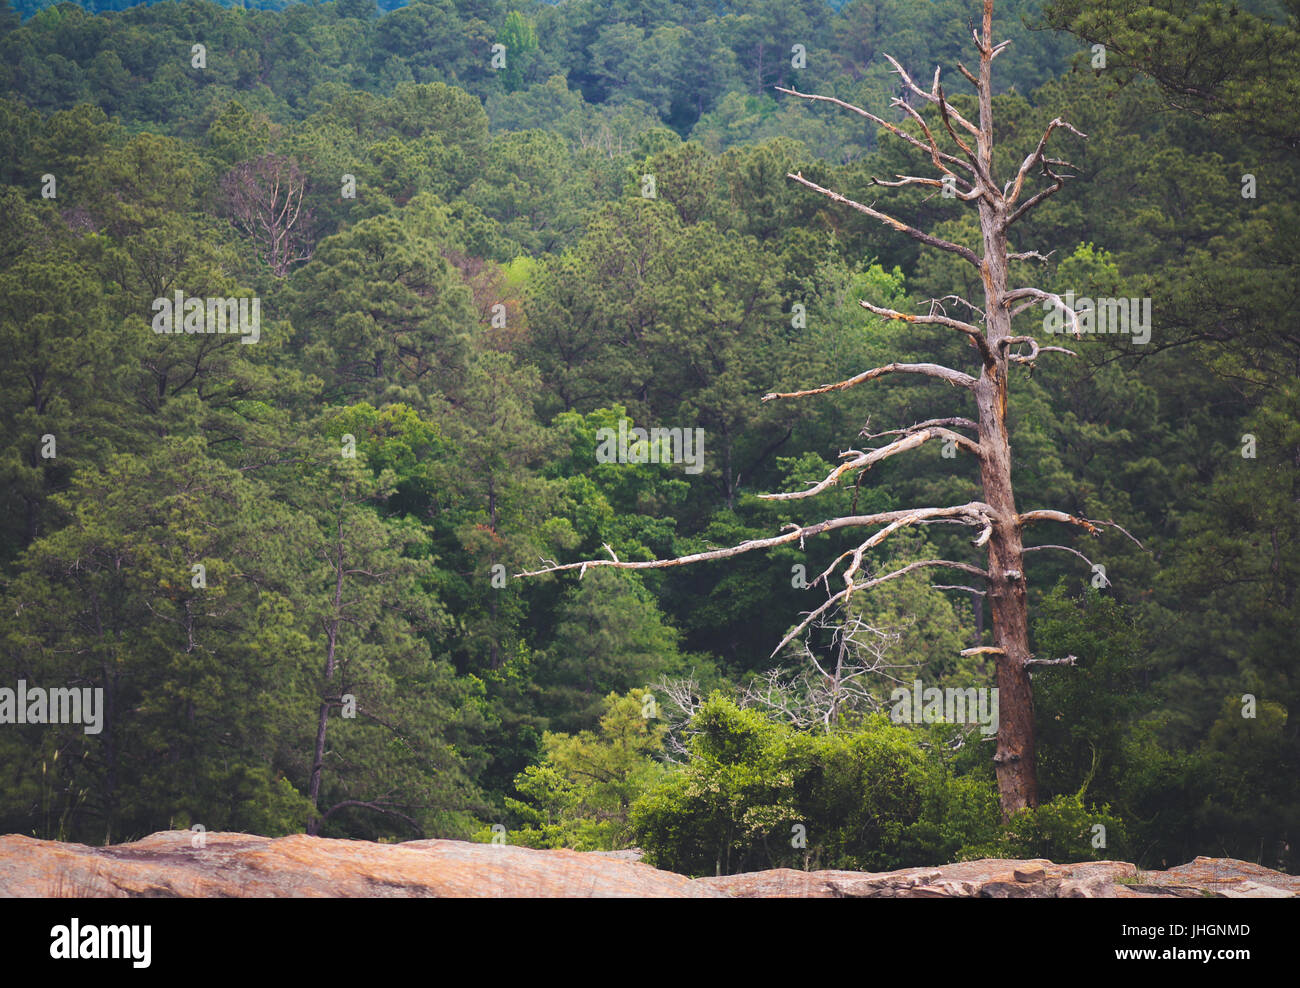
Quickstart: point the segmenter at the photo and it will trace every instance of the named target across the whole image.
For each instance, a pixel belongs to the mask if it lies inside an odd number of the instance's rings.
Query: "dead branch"
[[[746,552],[797,542],[802,543],[806,538],[842,528],[859,527],[886,524],[888,531],[923,520],[938,517],[962,517],[981,520],[993,513],[993,508],[982,502],[972,502],[963,505],[940,508],[903,509],[862,516],[847,516],[830,519],[808,526],[791,526],[792,530],[781,535],[748,541],[732,547],[715,549],[666,560],[622,561],[600,559],[548,566],[539,570],[522,572],[515,575],[521,578],[577,569],[584,574],[587,567],[610,566],[623,569],[649,569],[664,568],[733,557]]]
[[[948,104],[946,100],[940,96],[941,90],[938,84],[938,70],[936,69],[934,92],[926,92],[918,87],[901,65],[891,56],[886,53],[883,57],[892,65],[895,71],[900,77],[907,89],[927,102],[941,106],[941,111],[946,105],[948,114],[959,124],[971,134],[977,137],[981,134],[978,127],[965,118]]]
[[[1024,547],[1022,551],[1027,552],[1045,549],[1050,549],[1064,551],[1072,554],[1080,558],[1091,568],[1095,565],[1088,557],[1078,550],[1066,546],[1055,544],[1045,544],[1041,545]]]
[[[951,441],[977,456],[982,454],[978,444],[962,435],[940,427],[933,427],[911,433],[885,446],[865,452],[850,450],[841,454],[841,458],[856,456],[835,468],[825,479],[804,491],[757,495],[762,500],[792,500],[816,495],[836,484],[844,474],[869,469],[875,464],[891,456],[918,447],[931,439],[940,438]]]
[[[932,139],[930,146],[895,125],[862,108],[833,97],[815,94],[806,94],[795,90],[776,86],[777,91],[799,98],[811,101],[824,101],[851,111],[884,128],[892,134],[931,156],[932,160],[937,157],[936,166],[947,173],[952,174],[943,164],[949,164],[963,168],[975,174],[968,163],[957,157],[938,150]]]
[[[830,597],[817,609],[808,613],[804,620],[785,636],[773,652],[773,656],[809,626],[837,604],[847,604],[849,597],[855,592],[868,590],[890,580],[899,578],[920,568],[936,566],[951,568],[988,578],[987,571],[966,563],[936,559],[916,561],[880,577],[876,577],[861,583],[853,583],[853,577],[860,565],[863,553],[883,541],[888,535],[907,524],[915,523],[914,519],[901,519],[881,531],[853,551],[854,561],[844,573],[845,588]],[[828,576],[829,570],[821,576]],[[927,511],[934,509],[921,509]]]
[[[885,181],[874,176],[870,177],[871,184],[884,187],[895,188],[911,185],[920,185],[939,188],[944,184],[938,179],[903,175],[895,172],[896,181]]]
[[[931,312],[938,308],[940,312],[946,314],[946,310],[942,303],[950,300],[962,304],[970,311],[979,315],[981,319],[985,318],[984,310],[960,295],[954,294],[950,294],[941,297],[928,299],[928,303],[931,307]]]
[[[1003,227],[1008,228],[1052,195],[1064,188],[1065,181],[1076,176],[1070,175],[1059,175],[1052,171],[1045,161],[1041,169],[1044,175],[1052,180],[1054,184],[1041,190],[1015,210],[1004,222]]]
[[[1087,519],[1059,511],[1048,509],[1039,509],[1018,514],[1016,518],[1016,524],[1022,526],[1039,521],[1054,521],[1074,525],[1082,528],[1090,534],[1095,536],[1100,534],[1095,523]]]
[[[892,363],[865,372],[835,384],[789,393],[767,393],[760,399],[765,402],[770,400],[803,397],[843,390],[853,386],[879,377],[889,373],[904,373],[919,374],[945,380],[952,384],[971,389],[975,387],[977,380],[971,376],[944,366],[930,363]]]
[[[857,616],[842,625],[832,627],[824,622],[819,626],[832,629],[831,653],[822,659],[806,639],[802,644],[803,669],[791,677],[778,668],[764,673],[742,691],[740,706],[764,706],[797,727],[806,729],[818,724],[829,733],[842,713],[861,709],[876,710],[882,705],[870,686],[876,676],[897,684],[903,681],[892,671],[915,667],[913,663],[889,662],[889,654],[901,641],[902,635],[898,630],[877,628]]]
[[[1051,169],[1053,165],[1074,169],[1073,165],[1066,161],[1040,157],[1039,161],[1041,173],[1052,181],[1052,185],[1041,190],[1025,202],[1008,217],[1004,221],[1002,225],[1003,231],[1007,229],[1052,195],[1064,188],[1066,180],[1076,177],[1071,174],[1058,174]]]
[[[965,585],[931,585],[931,589],[964,591],[973,595],[984,596],[987,594],[987,590],[982,590]]]
[[[1050,666],[1064,665],[1075,666],[1077,661],[1077,657],[1073,655],[1067,655],[1066,657],[1054,659],[1039,659],[1031,657],[1025,660],[1024,665],[1029,666],[1037,665]]]
[[[1011,362],[1032,365],[1041,352],[1061,352],[1071,356],[1079,356],[1076,352],[1063,347],[1053,346],[1041,346],[1036,339],[1030,336],[1005,337],[998,341],[999,348],[1028,343],[1032,351],[1028,354],[1008,354],[1008,358]]]
[[[665,676],[651,686],[652,693],[657,696],[662,695],[666,702],[656,706],[667,715],[662,718],[667,724],[668,729],[664,736],[665,759],[672,764],[689,758],[690,751],[686,742],[691,732],[689,725],[703,704],[700,685],[692,674],[688,677],[670,680]]]
[[[1148,551],[1142,543],[1134,536],[1119,524],[1112,521],[1106,521],[1094,520],[1093,524],[1103,527],[1108,527],[1116,529],[1128,538],[1144,552]]]
[[[978,424],[970,419],[959,417],[950,417],[939,419],[933,419],[914,424],[903,429],[887,430],[877,433],[867,433],[865,426],[860,435],[866,439],[875,439],[890,435],[907,435],[925,428],[936,426],[945,426],[965,428],[978,431]]]
[[[886,181],[873,176],[869,179],[873,185],[890,188],[897,188],[914,185],[919,185],[943,190],[945,183],[940,179],[904,175],[895,173],[896,181]],[[954,181],[953,191],[955,198],[965,201],[970,201],[980,196],[982,192],[981,187],[973,186],[958,176],[954,176]]]
[[[969,337],[979,352],[986,366],[991,368],[997,363],[982,331],[971,324],[942,315],[916,315],[876,306],[862,299],[859,304],[875,314],[895,320],[924,325],[938,325],[955,330]]]
[[[955,254],[965,259],[977,268],[981,266],[980,258],[969,248],[935,237],[875,209],[805,179],[801,173],[788,173],[787,177],[826,196],[833,201],[845,204],[924,244]]]
[[[1029,298],[1030,300],[1010,310],[1010,317],[1013,319],[1022,312],[1035,307],[1041,302],[1048,301],[1067,316],[1075,339],[1082,339],[1082,332],[1077,313],[1057,294],[1030,287],[1024,287],[1007,292],[1002,296],[1001,304],[1005,307],[1022,298]]]
[[[1040,509],[1017,515],[1017,524],[1021,525],[1036,521],[1046,520],[1062,522],[1085,528],[1090,534],[1098,535],[1097,527],[1107,527],[1116,529],[1124,535],[1145,552],[1148,551],[1142,543],[1122,526],[1112,521],[1092,520],[1066,514],[1067,513],[1046,509]]]
[[[1044,160],[1044,152],[1048,141],[1054,129],[1059,127],[1069,131],[1079,137],[1086,140],[1086,136],[1061,118],[1057,117],[1050,122],[1034,151],[1024,159],[1014,180],[1008,183],[1010,192],[1004,187],[1004,198],[1007,206],[1014,205],[1021,193],[1025,178],[1033,167]]]
[[[973,185],[958,176],[941,162],[952,156],[941,151],[928,124],[920,113],[903,99],[895,97],[891,101],[891,106],[900,108],[918,124],[924,134],[929,145],[932,163],[940,170],[961,182],[968,191],[959,197],[967,201],[980,195],[979,185]],[[978,180],[979,173],[974,165],[954,158],[954,162],[961,164]]]
[[[1008,253],[1008,260],[1025,260],[1036,259],[1046,264],[1050,256],[1056,252],[1050,250],[1046,256],[1035,250],[1029,251]]]
[[[979,155],[969,147],[953,128],[951,118],[955,113],[943,95],[943,91],[940,86],[938,91],[941,119],[950,136],[966,156],[974,169],[979,182],[980,190],[990,205],[997,208],[1000,204],[996,188]]]

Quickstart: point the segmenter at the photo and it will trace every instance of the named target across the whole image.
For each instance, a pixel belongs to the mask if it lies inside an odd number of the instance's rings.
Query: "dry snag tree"
[[[983,309],[960,297],[956,301],[981,318],[982,326],[947,316],[936,299],[926,315],[907,314],[861,301],[868,311],[890,319],[942,327],[967,336],[980,365],[976,374],[933,363],[889,363],[833,384],[797,392],[766,394],[763,401],[800,398],[846,389],[889,374],[917,374],[953,385],[972,396],[978,416],[933,419],[879,435],[895,437],[880,447],[841,453],[841,462],[825,479],[803,491],[761,496],[781,500],[811,497],[878,462],[936,439],[954,444],[978,459],[984,500],[948,507],[922,507],[835,518],[804,526],[791,525],[777,536],[667,560],[621,563],[607,545],[611,558],[552,566],[520,576],[603,565],[630,569],[657,568],[726,558],[749,551],[805,541],[813,536],[840,529],[869,529],[872,533],[861,544],[837,557],[812,583],[825,585],[829,599],[800,622],[777,647],[778,651],[833,608],[844,606],[853,594],[930,566],[955,570],[983,582],[991,614],[994,645],[967,650],[964,654],[990,653],[996,661],[1000,711],[995,764],[1003,816],[1037,805],[1031,665],[1072,663],[1073,659],[1034,659],[1029,650],[1023,528],[1039,522],[1065,522],[1097,536],[1101,524],[1057,510],[1019,511],[1015,504],[1007,423],[1008,375],[1011,365],[1031,365],[1043,352],[1075,353],[1063,347],[1043,345],[1032,336],[1012,333],[1013,318],[1044,303],[1060,311],[1077,338],[1081,333],[1076,313],[1056,294],[1031,287],[1008,288],[1008,263],[1013,260],[1046,259],[1036,251],[1010,252],[1008,230],[1062,187],[1074,166],[1047,154],[1048,140],[1057,129],[1086,137],[1060,118],[1051,121],[1038,143],[1010,180],[1000,186],[993,177],[992,63],[1010,42],[993,43],[992,0],[984,0],[982,32],[971,29],[979,56],[978,74],[957,66],[978,96],[978,122],[969,121],[946,99],[937,69],[930,90],[920,88],[896,60],[886,56],[903,83],[904,96],[892,101],[916,127],[910,130],[835,98],[780,89],[792,97],[831,103],[856,113],[924,155],[938,177],[899,175],[892,181],[872,180],[882,187],[923,186],[941,190],[978,209],[983,242],[979,251],[926,233],[880,211],[791,173],[788,177],[835,202],[857,210],[926,245],[956,255],[978,268],[984,288]],[[887,574],[868,577],[862,572],[864,554],[907,526],[956,522],[976,529],[973,545],[987,551],[986,566],[941,558],[915,561]],[[937,109],[945,151],[925,118],[908,100]],[[840,566],[843,589],[830,593],[830,578]]]
[[[308,179],[294,159],[268,153],[256,159],[238,164],[223,177],[221,184],[233,224],[253,242],[262,258],[277,278],[285,278],[294,262],[311,259],[313,248],[310,232],[311,211],[303,206]]]

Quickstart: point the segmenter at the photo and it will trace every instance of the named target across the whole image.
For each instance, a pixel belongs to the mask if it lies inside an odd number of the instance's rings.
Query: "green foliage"
[[[502,81],[507,91],[513,93],[522,87],[531,67],[534,63],[538,45],[536,29],[529,19],[517,11],[512,11],[507,15],[500,33],[501,43],[505,46],[506,64],[502,74]]]
[[[646,689],[634,688],[622,696],[612,692],[602,700],[603,711],[597,730],[570,734],[545,732],[542,742],[542,758],[538,764],[529,766],[515,779],[514,788],[520,798],[506,797],[506,809],[523,825],[509,829],[509,843],[532,847],[565,847],[581,850],[611,850],[630,846],[629,811],[635,797],[658,784],[669,772],[656,758],[661,752],[665,725],[658,719],[654,696]],[[490,831],[476,839],[490,839]]]
[[[1046,795],[1071,793],[1083,786],[1095,797],[1118,802],[1120,787],[1129,770],[1123,749],[1125,736],[1116,726],[1131,723],[1150,702],[1140,687],[1147,644],[1131,610],[1091,586],[1078,602],[1067,598],[1061,584],[1041,602],[1035,623],[1035,645],[1039,655],[1055,657],[1076,656],[1076,666],[1060,668],[1048,667],[1034,677],[1039,780]]]
[[[918,736],[877,716],[852,733],[806,734],[772,722],[753,709],[742,709],[716,694],[703,705],[692,721],[687,765],[632,806],[633,837],[655,865],[693,875],[724,874],[778,867],[884,870],[933,861],[949,847],[970,842],[989,833],[996,816],[996,799],[989,782],[955,778],[934,752],[921,747]]]
[[[553,645],[541,654],[536,680],[541,689],[540,708],[557,730],[570,730],[593,723],[603,705],[606,691],[625,692],[634,685],[645,685],[681,670],[675,631],[666,626],[654,598],[630,575],[600,568],[585,578],[576,590],[567,595],[557,611]]]
[[[958,853],[961,860],[985,858],[1044,858],[1059,863],[1093,860],[1124,860],[1127,852],[1127,833],[1123,822],[1111,813],[1109,805],[1094,807],[1086,805],[1080,795],[1062,794],[1033,809],[1022,810],[1008,821],[1005,831],[995,840],[965,846]]]

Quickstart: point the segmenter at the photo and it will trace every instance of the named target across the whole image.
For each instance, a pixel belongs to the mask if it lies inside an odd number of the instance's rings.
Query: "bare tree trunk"
[[[1002,199],[978,199],[983,244],[982,275],[985,291],[985,336],[995,360],[986,366],[974,390],[978,412],[981,478],[986,503],[993,509],[993,527],[988,541],[988,590],[996,655],[999,713],[998,741],[994,760],[1004,818],[1023,808],[1037,806],[1033,702],[1027,661],[1030,657],[1027,598],[1020,525],[1013,490],[1010,442],[1007,425],[1009,347],[1004,343],[1012,337],[1010,310],[1002,303],[1007,289],[1007,206]],[[978,158],[985,175],[992,175],[993,128],[991,90],[991,57],[982,56],[980,65]],[[991,0],[984,7],[986,44],[991,44]]]
[[[1038,804],[1034,762],[1033,713],[1031,690],[1026,660],[1030,659],[1026,586],[1023,564],[1023,549],[1012,483],[1009,439],[1005,420],[1007,396],[1004,358],[994,371],[983,374],[975,389],[979,415],[981,475],[986,503],[993,509],[993,527],[988,543],[988,590],[996,655],[999,708],[998,748],[994,757],[1003,814]],[[990,318],[990,331],[992,336],[995,319]]]

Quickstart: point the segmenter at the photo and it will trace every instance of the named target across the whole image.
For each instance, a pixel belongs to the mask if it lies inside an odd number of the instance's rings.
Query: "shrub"
[[[702,707],[691,725],[699,732],[689,740],[690,761],[668,780],[633,803],[631,819],[633,836],[655,865],[691,875],[720,874],[779,867],[883,870],[946,860],[961,846],[993,835],[997,819],[996,796],[989,781],[975,777],[954,777],[933,740],[939,733],[893,726],[882,714],[867,719],[859,730],[824,734],[805,733],[770,721],[756,710],[744,710],[716,693]]]

